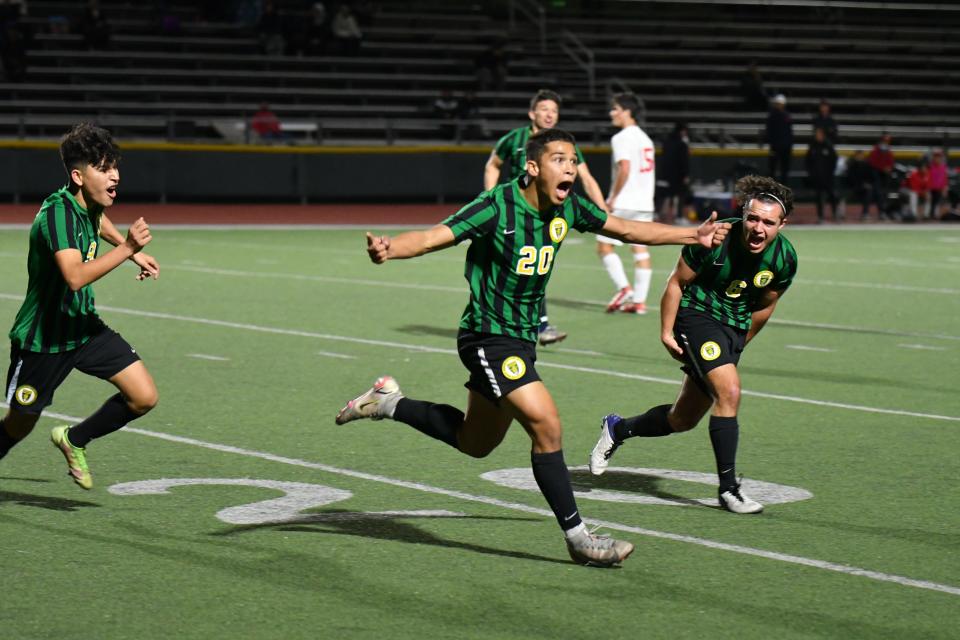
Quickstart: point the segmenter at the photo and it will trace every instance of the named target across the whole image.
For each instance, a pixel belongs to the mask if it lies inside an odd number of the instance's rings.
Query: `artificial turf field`
[[[768,506],[760,516],[735,516],[715,508],[714,463],[706,427],[667,438],[630,440],[617,452],[611,472],[597,479],[584,470],[602,416],[612,410],[631,415],[673,399],[681,374],[659,343],[658,292],[678,254],[676,247],[654,247],[653,313],[644,317],[603,314],[612,286],[595,256],[593,237],[571,234],[558,258],[548,296],[552,321],[571,334],[565,342],[539,351],[538,369],[557,402],[564,425],[564,448],[584,517],[638,547],[620,569],[591,569],[570,564],[558,529],[529,473],[529,440],[517,424],[490,457],[476,461],[393,421],[333,425],[338,408],[384,372],[396,376],[407,395],[464,406],[466,375],[455,353],[456,326],[466,298],[461,246],[411,261],[375,266],[366,261],[362,231],[328,229],[156,229],[149,251],[162,262],[159,282],[137,283],[130,265],[95,284],[100,314],[138,349],[157,381],[162,400],[151,414],[87,449],[95,486],[87,493],[68,480],[62,458],[49,443],[49,428],[87,416],[113,391],[108,384],[73,373],[32,435],[0,462],[1,638],[186,638],[955,638],[960,624],[960,327],[960,228],[924,228],[786,228],[800,255],[800,275],[764,331],[743,355],[740,467],[749,493]],[[0,230],[0,314],[7,330],[25,291],[26,227]]]

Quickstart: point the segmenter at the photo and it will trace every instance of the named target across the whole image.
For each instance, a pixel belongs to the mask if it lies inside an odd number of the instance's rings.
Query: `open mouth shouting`
[[[569,195],[572,189],[573,185],[573,181],[565,181],[560,182],[555,189],[555,193],[557,198],[559,202],[563,202]]]

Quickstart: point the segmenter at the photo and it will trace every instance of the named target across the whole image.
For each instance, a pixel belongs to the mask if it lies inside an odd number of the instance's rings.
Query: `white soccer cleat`
[[[609,461],[615,451],[622,443],[615,440],[613,429],[622,419],[619,415],[611,414],[603,418],[601,424],[601,433],[598,441],[591,453],[589,466],[592,474],[598,476],[603,474],[608,467]]]
[[[633,296],[633,289],[628,286],[623,288],[622,288],[615,294],[606,307],[606,313],[612,313],[618,311],[625,302]]]
[[[589,566],[608,567],[621,563],[632,553],[635,547],[632,543],[616,539],[603,535],[599,536],[585,530],[582,534],[566,540],[568,552],[572,560],[578,564]]]
[[[335,422],[340,425],[355,420],[366,418],[378,420],[388,417],[385,412],[388,408],[391,413],[398,400],[403,397],[398,384],[392,376],[384,376],[377,379],[372,387],[364,393],[350,401],[340,410],[336,417]]]
[[[567,333],[559,330],[554,326],[550,325],[540,332],[538,338],[539,344],[544,346],[563,341],[567,337]]]
[[[737,484],[734,488],[719,492],[718,500],[721,507],[726,510],[738,514],[753,514],[763,512],[763,505],[751,499],[740,491],[740,484]]]

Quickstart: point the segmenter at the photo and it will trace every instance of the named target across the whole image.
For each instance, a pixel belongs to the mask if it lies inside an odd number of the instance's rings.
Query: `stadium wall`
[[[483,168],[489,153],[489,147],[307,147],[130,143],[122,143],[121,191],[126,201],[168,202],[463,202],[475,196],[482,188]],[[0,199],[15,202],[41,199],[65,181],[55,142],[0,141],[0,162],[7,170],[0,172]],[[761,169],[765,162],[764,151],[695,150],[691,161],[693,177],[708,182],[730,176],[739,162]],[[610,179],[610,151],[604,147],[582,148],[593,173],[606,193]]]

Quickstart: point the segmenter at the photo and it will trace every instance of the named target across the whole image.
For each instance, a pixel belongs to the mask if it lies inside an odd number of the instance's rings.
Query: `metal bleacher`
[[[540,10],[539,17],[513,19],[477,8],[486,4],[383,0],[372,22],[364,26],[364,39],[357,55],[265,56],[254,27],[229,20],[200,19],[193,5],[169,3],[167,9],[180,19],[180,33],[160,35],[154,3],[101,2],[114,30],[109,50],[90,50],[78,33],[47,33],[51,16],[76,17],[84,3],[32,0],[27,21],[33,30],[24,80],[0,82],[0,137],[54,137],[80,118],[100,122],[127,139],[255,142],[245,124],[263,101],[268,103],[284,124],[290,144],[413,144],[488,143],[502,132],[523,122],[527,100],[538,87],[551,87],[564,95],[563,124],[586,143],[604,143],[610,134],[605,96],[612,87],[631,89],[645,100],[647,128],[658,138],[679,119],[688,122],[694,141],[707,145],[756,147],[766,113],[745,108],[739,84],[748,64],[757,63],[770,89],[786,94],[800,142],[810,136],[810,118],[822,97],[831,100],[844,145],[871,145],[882,131],[890,131],[901,145],[946,145],[960,135],[960,10],[907,9],[905,3],[808,2],[777,8],[768,3],[655,1],[570,3],[571,7]],[[509,61],[507,81],[496,90],[476,91],[478,114],[464,121],[442,121],[429,108],[444,89],[458,97],[475,90],[474,57],[500,38],[506,39]],[[586,63],[571,60],[558,43],[565,32],[581,45]],[[307,2],[279,2],[286,19],[299,20]],[[540,27],[550,34],[543,50],[535,34]]]

